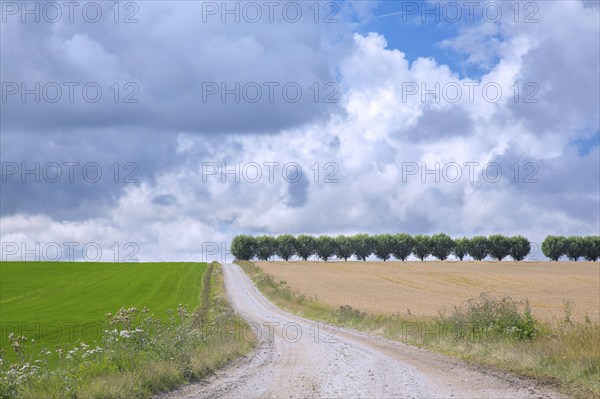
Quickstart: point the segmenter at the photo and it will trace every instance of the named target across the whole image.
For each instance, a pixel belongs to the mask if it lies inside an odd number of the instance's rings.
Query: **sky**
[[[227,249],[235,234],[340,234],[371,233],[448,234],[454,237],[495,234],[524,235],[535,244],[529,260],[544,259],[538,248],[546,235],[600,235],[600,15],[597,1],[406,1],[280,2],[194,1],[48,2],[1,1],[0,33],[1,50],[0,149],[2,176],[0,196],[0,237],[3,260],[178,261],[233,260]]]

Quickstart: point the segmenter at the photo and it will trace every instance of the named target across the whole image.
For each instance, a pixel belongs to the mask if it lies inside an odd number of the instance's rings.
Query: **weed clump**
[[[538,332],[536,320],[533,318],[528,301],[521,302],[513,300],[509,297],[496,298],[486,293],[482,293],[478,298],[468,300],[463,306],[455,307],[451,314],[443,321],[449,324],[458,338],[464,338],[480,339],[497,336],[512,338],[518,340],[533,339]]]
[[[350,305],[343,305],[338,308],[336,312],[337,318],[337,322],[341,324],[360,320],[366,318],[366,313],[360,311],[360,310],[352,308]]]

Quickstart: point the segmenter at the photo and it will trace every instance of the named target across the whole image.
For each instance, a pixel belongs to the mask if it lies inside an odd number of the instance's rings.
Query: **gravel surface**
[[[458,360],[400,343],[358,332],[341,329],[304,319],[281,310],[266,299],[237,265],[224,263],[223,268],[228,298],[235,310],[250,323],[258,338],[257,349],[249,356],[239,360],[202,382],[190,385],[163,397],[174,399],[193,398],[302,398],[311,397],[344,398],[553,398],[563,397],[551,389],[524,378],[467,364]],[[231,332],[241,340],[244,334]]]

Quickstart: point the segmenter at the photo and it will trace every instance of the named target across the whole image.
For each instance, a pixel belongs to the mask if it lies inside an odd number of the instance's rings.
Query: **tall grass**
[[[251,350],[252,341],[224,339],[221,328],[233,328],[245,323],[233,313],[223,295],[224,290],[220,265],[212,263],[203,276],[200,307],[192,311],[181,305],[176,309],[167,309],[167,319],[157,317],[147,308],[120,308],[113,314],[106,314],[106,323],[109,327],[102,334],[101,339],[93,344],[82,342],[70,346],[66,345],[53,349],[32,350],[33,343],[25,337],[11,335],[12,350],[17,354],[17,361],[0,361],[0,398],[148,398],[159,392],[170,390],[180,385],[200,379],[232,359]]]
[[[284,281],[277,281],[251,262],[241,261],[238,263],[266,296],[283,309],[306,317],[341,326],[378,334],[387,338],[426,348],[487,366],[542,380],[577,398],[600,397],[600,324],[591,322],[575,323],[570,318],[569,307],[565,308],[564,322],[557,324],[550,324],[536,320],[532,314],[527,301],[516,301],[507,297],[499,298],[484,294],[454,308],[448,315],[440,313],[437,317],[421,317],[413,315],[382,315],[366,313],[346,305],[336,309],[318,302],[318,298],[309,298],[292,290]]]

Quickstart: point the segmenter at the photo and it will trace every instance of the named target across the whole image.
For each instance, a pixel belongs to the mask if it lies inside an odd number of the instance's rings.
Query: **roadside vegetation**
[[[266,235],[255,237],[247,235],[237,235],[231,242],[231,252],[236,258],[242,260],[268,260],[276,256],[287,262],[294,257],[305,260],[314,256],[324,261],[334,258],[347,260],[353,256],[359,260],[366,261],[369,256],[374,255],[380,260],[384,261],[394,258],[405,262],[411,254],[422,261],[431,256],[442,261],[448,259],[451,255],[462,261],[467,256],[479,261],[489,259],[500,261],[509,257],[516,261],[524,261],[532,251],[532,245],[527,238],[520,236],[507,237],[499,234],[487,236],[478,236],[453,239],[448,235],[441,233],[432,236],[422,235],[411,236],[405,233],[376,235],[360,234],[352,236],[320,236],[300,235],[296,237],[286,234],[275,237]],[[588,261],[597,261],[600,257],[600,236],[575,237],[547,236],[541,246],[542,253],[550,259],[556,261],[563,257],[575,262],[582,258]]]
[[[583,322],[573,322],[571,315],[571,310],[566,302],[563,321],[554,324],[534,319],[527,300],[517,301],[507,297],[494,297],[484,293],[445,313],[439,313],[437,317],[423,317],[416,315],[382,315],[363,312],[346,305],[335,308],[323,304],[291,289],[285,282],[277,280],[249,261],[236,261],[252,279],[260,290],[271,300],[281,308],[304,317],[343,327],[364,331],[460,358],[478,364],[512,372],[537,379],[557,387],[571,396],[585,398],[600,396],[600,325],[587,319]]]
[[[102,322],[104,328],[99,339],[93,342],[66,342],[51,348],[28,337],[11,333],[9,337],[10,349],[17,358],[9,361],[4,355],[0,360],[0,398],[149,398],[157,393],[171,390],[181,385],[198,380],[237,357],[250,351],[253,345],[252,341],[235,339],[228,332],[247,324],[233,312],[225,298],[221,266],[213,261],[202,274],[202,281],[187,281],[189,285],[203,285],[199,297],[199,305],[194,308],[182,304],[173,309],[165,309],[164,315],[156,315],[148,308],[124,307],[107,314]]]

